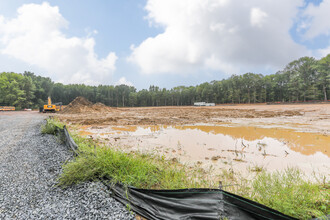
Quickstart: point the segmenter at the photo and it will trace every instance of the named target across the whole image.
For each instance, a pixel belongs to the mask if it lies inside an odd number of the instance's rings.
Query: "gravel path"
[[[71,153],[62,145],[57,142],[56,138],[50,135],[42,135],[40,132],[40,127],[45,116],[41,114],[33,112],[24,112],[6,113],[0,112],[0,219],[134,219],[134,216],[129,213],[124,206],[110,197],[108,192],[102,183],[85,183],[69,188],[65,190],[55,187],[57,178],[61,171],[61,165],[67,160],[71,158]]]

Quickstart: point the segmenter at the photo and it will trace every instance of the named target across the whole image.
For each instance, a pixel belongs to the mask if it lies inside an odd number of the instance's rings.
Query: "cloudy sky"
[[[323,57],[330,52],[330,0],[189,0],[97,0],[72,0],[68,1],[52,0],[47,1],[31,0],[0,0],[0,72],[7,71],[20,72],[31,71],[39,75],[51,77],[55,82],[70,83],[85,83],[90,85],[107,84],[124,84],[133,85],[139,89],[148,88],[150,84],[168,88],[180,85],[194,85],[208,81],[220,80],[234,74],[243,74],[247,72],[270,74],[282,69],[288,62],[303,56]]]

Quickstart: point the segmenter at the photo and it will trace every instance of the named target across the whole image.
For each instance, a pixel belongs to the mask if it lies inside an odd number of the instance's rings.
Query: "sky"
[[[20,72],[29,71],[42,76],[49,77],[54,81],[66,84],[75,83],[84,83],[90,85],[115,85],[124,84],[134,86],[138,89],[148,89],[150,85],[168,88],[182,85],[189,86],[227,78],[234,74],[243,74],[247,72],[272,74],[284,68],[289,62],[304,56],[312,56],[318,59],[330,53],[330,0],[248,0],[124,0],[120,1],[116,0],[72,0],[68,1],[60,0],[41,1],[37,0],[0,0],[0,72]]]

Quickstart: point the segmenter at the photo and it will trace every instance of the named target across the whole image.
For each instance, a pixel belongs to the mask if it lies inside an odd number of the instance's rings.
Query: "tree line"
[[[266,75],[251,73],[246,73],[242,75],[233,75],[229,78],[218,81],[206,82],[196,86],[179,86],[169,89],[150,86],[149,89],[144,89],[137,91],[135,87],[124,85],[108,85],[90,86],[82,84],[72,84],[66,85],[59,83],[54,83],[50,78],[46,77],[38,76],[30,72],[19,73],[7,72],[0,73],[0,105],[14,106],[19,109],[22,108],[37,108],[46,103],[48,95],[52,97],[53,102],[61,102],[66,105],[78,96],[82,96],[93,102],[100,102],[109,106],[120,107],[154,106],[183,105],[193,105],[194,102],[204,101],[205,102],[213,102],[218,104],[233,103],[253,103],[276,102],[302,102],[314,100],[327,101],[329,96],[330,84],[330,53],[319,61],[312,57],[303,57],[297,60],[291,62],[282,70],[270,75]]]

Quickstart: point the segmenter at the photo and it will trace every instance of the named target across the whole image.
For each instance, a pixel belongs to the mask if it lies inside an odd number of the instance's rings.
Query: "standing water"
[[[126,152],[135,151],[147,153],[156,153],[164,156],[169,159],[175,159],[183,163],[190,165],[198,165],[206,169],[212,167],[216,169],[231,169],[236,172],[243,173],[257,168],[262,168],[270,171],[279,170],[283,170],[289,167],[298,167],[308,175],[315,173],[328,176],[330,168],[330,136],[314,133],[298,132],[292,129],[274,128],[242,127],[236,127],[204,125],[187,125],[185,126],[131,126],[87,128],[83,131],[85,135],[90,135],[102,138],[109,141],[113,146],[121,146],[120,148]]]

